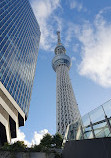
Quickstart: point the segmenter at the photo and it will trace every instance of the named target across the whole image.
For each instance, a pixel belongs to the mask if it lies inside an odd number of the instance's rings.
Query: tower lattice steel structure
[[[78,108],[72,87],[71,82],[69,76],[69,70],[71,65],[71,61],[70,57],[66,55],[66,51],[64,47],[61,42],[60,36],[60,32],[58,31],[57,33],[58,37],[58,41],[57,45],[55,49],[55,56],[52,61],[52,66],[57,75],[56,82],[56,131],[63,135],[64,137],[66,129],[68,125],[69,124],[73,122],[73,123],[79,120],[81,116]]]

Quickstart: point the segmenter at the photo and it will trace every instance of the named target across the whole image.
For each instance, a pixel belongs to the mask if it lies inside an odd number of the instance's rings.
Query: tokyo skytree
[[[70,57],[66,55],[66,51],[64,46],[62,45],[60,37],[60,32],[58,31],[57,33],[58,37],[58,41],[57,45],[55,49],[55,56],[52,61],[52,66],[54,70],[55,71],[57,76],[56,77],[56,132],[60,133],[63,137],[64,137],[66,130],[67,126],[72,123],[74,123],[80,119],[80,113],[76,101],[72,87],[71,82],[69,76],[69,70],[71,66],[71,61]]]

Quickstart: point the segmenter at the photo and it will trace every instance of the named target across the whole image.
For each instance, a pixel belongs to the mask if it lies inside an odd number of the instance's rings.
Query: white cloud
[[[82,60],[79,66],[79,70],[80,74],[85,76],[91,79],[100,85],[104,87],[111,87],[111,21],[106,21],[110,19],[105,18],[108,13],[111,12],[111,8],[107,8],[99,12],[94,21],[93,25],[92,25],[88,22],[86,22],[86,23],[77,35],[77,36],[79,40],[82,44]],[[105,13],[105,17],[104,15]]]
[[[74,1],[71,0],[70,3],[70,9],[78,9],[76,10],[80,11],[84,8],[83,7],[82,3],[77,2],[79,1],[72,0]]]
[[[57,28],[61,29],[61,19],[56,16],[55,15],[54,11],[59,8],[61,8],[60,3],[60,1],[58,0],[39,0],[41,1],[37,0],[31,0],[31,4],[35,15],[37,19],[40,26],[41,34],[40,44],[40,48],[42,48],[42,49],[47,51],[48,50],[53,51],[53,45],[55,45],[56,39],[55,33],[53,25],[55,23],[57,23]]]
[[[57,23],[57,32],[59,30],[61,33],[63,26],[63,19],[61,17],[55,16],[53,17]]]
[[[46,133],[48,133],[48,131],[49,130],[45,129],[38,132],[36,131],[35,130],[34,135],[31,141],[32,142],[27,141],[25,137],[26,137],[24,133],[19,129],[17,134],[17,138],[11,140],[11,144],[12,143],[19,141],[24,141],[24,142],[28,147],[32,147],[30,146],[37,144],[35,145],[39,145],[41,140]]]
[[[73,34],[78,33],[79,29],[78,30],[78,25],[71,23],[73,22],[68,22],[67,24],[67,28],[68,28],[65,35],[66,36],[65,41],[65,46],[68,46],[66,47],[71,46],[72,40],[75,36],[75,35]],[[75,47],[75,42],[74,45]]]
[[[72,49],[74,52],[78,52],[79,50],[79,44],[77,43],[75,44],[74,45]]]
[[[74,57],[71,58],[72,61],[76,61],[76,58]]]
[[[41,19],[39,18],[44,19],[48,18],[55,9],[60,6],[59,1],[60,0],[54,0],[56,1],[50,0],[31,0],[31,4],[34,11],[35,15],[37,15],[37,19]]]
[[[35,143],[36,145],[40,144],[40,142],[43,137],[47,132],[48,134],[48,130],[46,129],[42,130],[41,131],[37,133],[37,131],[34,132],[34,136],[32,140],[32,144],[34,145]]]

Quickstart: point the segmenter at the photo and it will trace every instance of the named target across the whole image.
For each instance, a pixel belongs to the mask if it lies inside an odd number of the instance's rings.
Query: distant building
[[[35,72],[38,53],[40,37],[40,31],[39,26],[33,12],[30,4],[28,0],[0,0],[0,144],[3,144],[5,142],[10,142],[11,138],[15,138],[17,135],[17,129],[21,126],[23,126],[28,116],[29,107],[30,103],[31,95],[33,84],[34,76]]]
[[[64,47],[61,43],[60,34],[60,32],[57,32],[58,38],[58,43],[55,49],[55,56],[52,61],[52,66],[54,70],[57,74],[56,83],[56,128],[57,132],[58,132],[64,136],[68,125],[81,119],[80,113],[76,101],[72,87],[71,82],[69,76],[69,70],[71,65],[71,61],[69,57],[69,56],[66,55],[66,51]]]

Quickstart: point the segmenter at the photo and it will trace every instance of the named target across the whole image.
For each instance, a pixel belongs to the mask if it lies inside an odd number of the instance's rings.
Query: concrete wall
[[[1,143],[3,146],[4,142],[6,142],[10,143],[11,142],[11,138],[16,138],[18,129],[19,127],[24,125],[25,123],[25,114],[13,98],[1,82],[0,80],[0,123],[1,123],[3,127],[4,125],[5,130],[1,130],[1,127],[0,130],[0,135]]]
[[[66,143],[63,151],[63,158],[111,158],[111,138],[107,138],[109,137],[105,138],[98,138],[94,139],[82,140],[74,141],[70,141]]]
[[[0,158],[55,158],[55,155],[53,154],[49,154],[38,152],[20,152],[16,153],[10,152],[5,151],[7,152],[3,151],[0,151]]]

